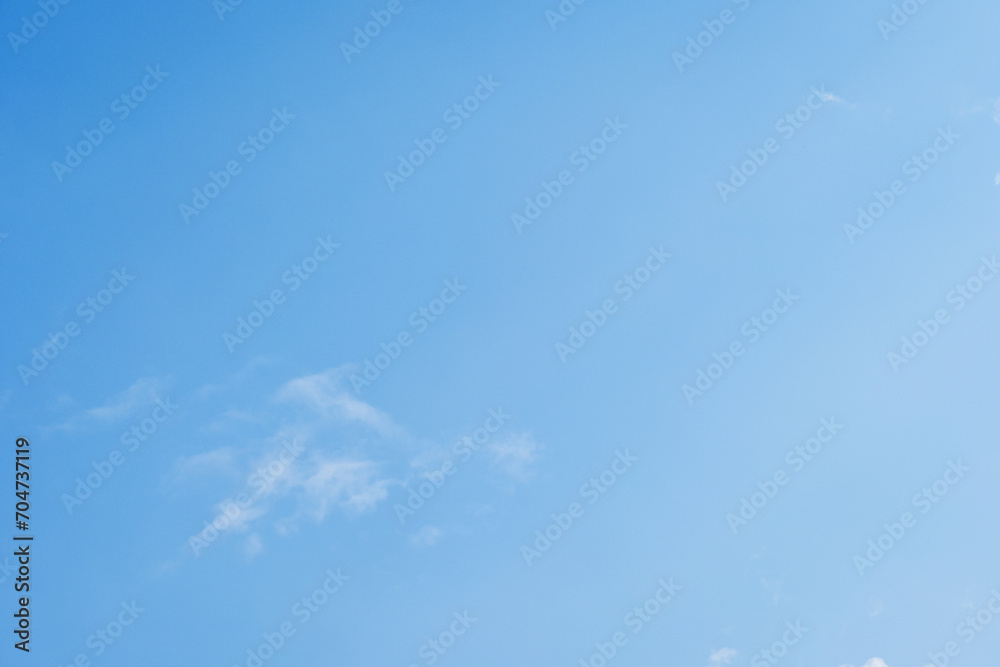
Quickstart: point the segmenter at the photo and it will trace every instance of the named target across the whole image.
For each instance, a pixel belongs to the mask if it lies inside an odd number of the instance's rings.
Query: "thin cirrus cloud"
[[[438,542],[443,535],[443,531],[435,526],[428,525],[423,527],[411,536],[409,540],[411,545],[418,547],[432,547]]]
[[[519,480],[524,481],[530,478],[534,471],[533,465],[537,459],[539,446],[530,433],[515,434],[488,445],[488,451],[492,458],[493,465]]]
[[[174,480],[179,481],[212,473],[225,472],[231,470],[235,462],[235,451],[229,447],[221,447],[216,449],[189,456],[183,456],[174,461]]]
[[[859,104],[847,102],[839,96],[835,94],[824,91],[820,96],[824,102],[833,102],[845,106],[850,109],[853,110],[857,108]]]
[[[352,367],[341,366],[291,379],[278,387],[262,410],[235,410],[240,414],[255,414],[256,420],[240,419],[244,427],[266,433],[265,437],[245,435],[239,445],[231,445],[180,458],[174,463],[176,481],[209,474],[223,474],[241,481],[275,460],[289,442],[301,447],[301,453],[254,496],[252,511],[244,512],[235,528],[237,532],[253,532],[253,540],[243,546],[249,558],[264,550],[261,528],[269,516],[276,533],[284,535],[295,533],[303,522],[321,523],[336,511],[352,517],[370,513],[388,498],[391,488],[414,476],[414,448],[418,459],[441,448],[436,444],[416,441],[391,416],[352,394],[345,383]],[[511,433],[483,447],[492,467],[517,480],[525,481],[531,476],[540,448],[530,433]],[[432,547],[443,534],[439,528],[426,527],[411,538],[412,546]],[[243,489],[234,487],[215,507],[217,511]],[[229,405],[219,418],[232,422],[233,407]],[[281,500],[282,516],[273,516]]]
[[[708,661],[709,667],[717,667],[720,665],[726,665],[730,664],[737,654],[737,651],[731,648],[724,648],[717,650],[713,650],[709,657]]]
[[[92,419],[108,422],[117,421],[131,414],[141,406],[146,406],[157,398],[163,386],[162,382],[153,378],[143,378],[138,380],[127,389],[117,395],[102,407],[93,408],[86,411],[86,416]]]
[[[263,551],[263,543],[259,534],[253,533],[244,540],[243,547],[244,556],[246,557],[248,561],[253,559],[257,555]]]
[[[289,381],[277,393],[276,400],[283,402],[297,403],[310,409],[318,415],[351,423],[360,423],[370,427],[382,435],[388,437],[400,437],[406,433],[393,422],[391,418],[374,407],[350,394],[343,386],[343,381],[351,367],[343,366]]]
[[[166,389],[166,382],[156,378],[140,378],[125,389],[114,395],[102,405],[81,410],[75,413],[66,421],[49,428],[56,431],[75,431],[96,424],[106,425],[116,423],[154,407],[154,403]]]
[[[318,522],[323,520],[331,510],[337,507],[357,513],[362,513],[375,508],[379,502],[386,499],[392,479],[380,477],[379,466],[370,461],[338,460],[315,457],[307,473],[303,475],[293,475],[291,486],[303,490],[305,503],[303,511]]]

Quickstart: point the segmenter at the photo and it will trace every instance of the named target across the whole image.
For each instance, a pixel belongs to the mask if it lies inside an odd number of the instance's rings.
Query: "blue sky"
[[[523,0],[497,4],[209,2],[170,7],[13,2],[3,9],[0,264],[4,313],[0,422],[8,443],[25,436],[33,443],[32,653],[3,647],[3,664],[202,665],[623,665],[899,667],[930,664],[985,664],[1000,646],[995,514],[998,304],[996,212],[1000,165],[999,7],[981,0],[952,3],[618,3]],[[15,604],[7,562],[1,559],[5,610]]]

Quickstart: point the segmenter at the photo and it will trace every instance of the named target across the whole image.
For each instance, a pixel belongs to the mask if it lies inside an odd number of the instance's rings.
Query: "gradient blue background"
[[[338,566],[352,578],[266,665],[426,665],[417,650],[465,609],[479,620],[438,663],[442,665],[577,665],[667,578],[684,589],[614,660],[614,665],[746,665],[797,619],[811,629],[782,665],[923,665],[1000,583],[996,537],[998,284],[990,284],[897,374],[885,358],[1000,246],[997,229],[999,7],[984,0],[930,3],[886,41],[876,25],[893,11],[889,2],[727,3],[586,2],[554,31],[545,17],[554,0],[464,4],[403,0],[404,10],[349,64],[338,46],[385,4],[245,1],[221,21],[209,0],[175,6],[71,1],[19,51],[0,47],[2,363],[0,423],[8,445],[20,434],[32,439],[34,637],[29,657],[4,644],[2,664],[65,665],[82,652],[101,665],[236,665]],[[329,462],[360,461],[371,474],[337,487],[293,483],[268,496],[257,515],[195,558],[187,542],[290,432],[307,444],[301,475]],[[499,405],[514,419],[411,520],[400,526],[392,507]],[[736,536],[724,520],[826,417],[844,422],[846,429]],[[851,560],[959,457],[973,471],[876,566],[860,577]],[[609,118],[620,118],[628,129],[534,224],[519,234],[509,220]],[[278,107],[297,118],[203,213],[186,225],[177,210]],[[851,245],[842,228],[947,126],[962,138],[878,223]],[[786,287],[801,300],[692,407],[680,390]],[[122,266],[137,277],[39,376],[23,384],[16,369]],[[562,364],[554,348],[644,260],[650,246],[665,248],[672,260],[577,353]],[[715,185],[821,84],[835,96],[736,194],[723,204]],[[469,289],[359,396],[345,380],[456,277]],[[520,552],[625,447],[641,460],[530,568]],[[382,176],[488,74],[503,85],[402,185],[391,193]],[[222,339],[327,234],[341,247],[246,343],[230,353]],[[72,515],[60,500],[151,411],[158,396],[182,407]],[[51,166],[156,64],[170,76],[61,183]],[[670,56],[728,6],[738,19],[682,74]],[[99,658],[85,642],[133,598],[147,611]],[[988,664],[1000,647],[1000,623],[962,649],[961,665]],[[38,6],[18,1],[0,11],[5,35]],[[319,404],[287,389],[303,377]],[[2,616],[15,604],[6,580]]]

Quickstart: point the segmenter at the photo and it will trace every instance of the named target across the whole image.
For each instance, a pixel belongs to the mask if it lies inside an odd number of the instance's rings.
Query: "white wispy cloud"
[[[253,533],[246,538],[243,545],[243,551],[244,555],[248,561],[253,559],[256,556],[263,551],[263,542],[260,535],[257,533]]]
[[[132,414],[140,407],[145,408],[159,396],[163,383],[155,378],[140,378],[128,388],[115,396],[103,406],[89,409],[85,412],[86,416],[92,419],[108,422],[118,421]]]
[[[410,545],[420,547],[433,547],[444,534],[442,530],[434,526],[427,525],[423,527],[409,538]]]
[[[721,649],[712,651],[708,659],[708,664],[713,667],[715,667],[719,665],[730,664],[737,654],[737,650],[730,648],[723,648]]]
[[[826,91],[821,88],[819,95],[824,102],[833,102],[847,107],[852,110],[857,108],[858,104],[848,102],[836,94]]]
[[[361,423],[374,429],[383,436],[389,437],[405,435],[403,429],[396,425],[390,417],[352,394],[342,383],[351,367],[343,366],[316,374],[295,379],[285,384],[276,395],[277,401],[298,403],[307,407],[318,415],[353,423]]]
[[[235,442],[176,459],[174,469],[175,482],[206,474],[224,474],[235,480],[246,480],[227,487],[228,496],[221,497],[214,511],[221,512],[226,502],[242,492],[251,495],[253,503],[234,520],[231,530],[257,535],[243,546],[253,555],[259,552],[267,538],[262,528],[268,520],[277,534],[293,534],[305,523],[322,523],[335,513],[355,516],[373,511],[389,498],[390,489],[419,474],[421,467],[416,462],[448,450],[443,444],[415,440],[389,415],[351,393],[347,382],[352,366],[341,366],[286,381],[256,407],[236,409],[229,400],[221,416],[234,424],[234,428],[224,432]],[[493,440],[482,448],[494,467],[521,481],[531,476],[540,447],[529,433],[514,434]],[[426,527],[410,539],[414,546],[433,546],[444,533],[437,527]],[[265,489],[253,489],[252,476],[272,465],[281,472],[270,476]],[[294,443],[295,457],[281,466],[275,464],[289,443]]]
[[[380,478],[378,466],[368,461],[341,460],[315,456],[312,461],[308,471],[292,482],[292,486],[303,490],[305,504],[304,511],[318,521],[322,521],[334,507],[359,513],[373,509],[380,501],[385,500],[388,494],[389,479]]]
[[[54,431],[74,431],[98,425],[108,425],[117,423],[151,409],[154,403],[166,390],[167,382],[161,378],[140,378],[127,388],[119,392],[100,405],[78,411],[63,422],[48,428]],[[74,400],[66,396],[60,396],[60,404],[65,408],[76,404]]]
[[[346,371],[341,367],[287,381],[258,409],[236,409],[230,404],[211,424],[229,423],[240,428],[229,429],[236,443],[177,458],[173,467],[175,483],[210,473],[245,480],[243,484],[229,487],[227,496],[221,499],[213,511],[222,514],[225,504],[241,492],[252,498],[252,503],[235,518],[227,531],[244,532],[255,529],[270,516],[279,533],[294,533],[303,521],[322,522],[335,510],[352,515],[370,511],[387,498],[390,485],[396,483],[371,456],[372,445],[399,437],[404,433],[389,416],[349,394],[341,383]],[[244,546],[250,558],[262,549],[264,537],[258,531]],[[225,384],[204,386],[199,392],[206,399]],[[294,443],[295,456],[289,459],[288,443]]]
[[[182,456],[174,461],[174,481],[183,481],[191,478],[219,472],[232,472],[236,461],[236,453],[231,447],[222,447],[189,456]]]
[[[533,464],[537,458],[539,446],[530,433],[520,433],[488,443],[487,450],[492,458],[493,465],[523,482],[533,474]]]

